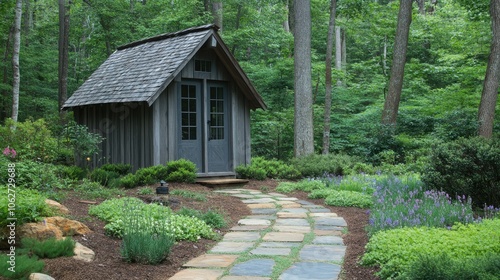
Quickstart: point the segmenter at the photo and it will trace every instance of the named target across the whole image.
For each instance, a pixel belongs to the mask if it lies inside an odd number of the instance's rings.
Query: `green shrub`
[[[17,225],[20,225],[24,223],[39,221],[43,217],[51,216],[54,212],[47,205],[45,202],[45,197],[41,195],[38,191],[29,189],[17,188],[16,190],[15,213],[17,220]],[[6,186],[0,186],[0,193],[5,194],[0,196],[0,227],[3,228],[8,224],[9,210],[9,198],[7,188]]]
[[[152,190],[152,189],[148,187],[143,187],[145,188],[141,188],[138,192],[139,195],[152,195],[156,193]]]
[[[84,179],[76,186],[75,191],[79,193],[80,197],[86,199],[107,199],[121,195],[123,195],[126,193],[122,190],[114,187],[108,188],[101,186],[98,182],[94,182],[87,180],[89,179]],[[113,184],[111,180],[110,186]]]
[[[14,272],[8,270],[11,266],[9,263],[10,257],[5,254],[0,254],[0,275],[9,279],[28,279],[29,275],[36,272],[42,272],[45,265],[43,261],[38,260],[37,256],[30,257],[26,255],[16,255],[15,262],[15,267]]]
[[[488,254],[500,254],[500,230],[500,219],[484,220],[480,223],[467,225],[457,224],[450,229],[440,228],[416,227],[408,227],[382,231],[378,232],[371,237],[369,242],[366,246],[366,252],[361,260],[363,265],[380,266],[380,271],[376,274],[383,279],[394,278],[400,276],[409,270],[413,263],[418,260],[418,256],[423,255],[437,256],[441,254],[446,254],[453,260],[462,260],[471,257],[477,257],[484,256]]]
[[[48,127],[44,119],[40,119],[35,121],[27,120],[24,122],[15,122],[11,119],[7,119],[4,125],[0,126],[0,143],[4,143],[15,150],[17,153],[14,160],[30,160],[34,161],[51,162],[57,157],[57,141]],[[15,126],[15,130],[10,129]],[[3,150],[5,147],[1,147]]]
[[[279,192],[285,193],[289,193],[297,190],[298,184],[291,182],[280,182],[276,188],[276,191]]]
[[[91,172],[90,177],[92,181],[100,183],[103,186],[109,186],[111,181],[120,177],[120,174],[114,171],[108,171],[104,169],[100,168],[96,168]]]
[[[81,180],[86,176],[87,172],[86,170],[77,166],[59,166],[61,177],[66,178],[73,180]]]
[[[315,199],[323,199],[327,197],[334,192],[336,192],[338,191],[331,188],[324,188],[322,189],[317,189],[308,194],[308,198]]]
[[[196,165],[192,162],[188,160],[184,159],[181,159],[168,162],[166,164],[168,176],[166,177],[166,181],[171,182],[179,182],[194,183],[197,176],[196,174],[197,170]]]
[[[500,206],[500,140],[490,140],[480,137],[478,138],[461,139],[448,143],[444,143],[436,146],[432,151],[428,167],[426,171],[422,176],[422,180],[428,188],[432,189],[443,190],[453,197],[460,195],[464,195],[472,197],[472,204],[478,207],[482,207],[485,205],[491,205]]]
[[[353,191],[368,194],[373,194],[374,190],[374,186],[375,180],[373,176],[358,174],[360,175],[340,176],[328,176],[317,179],[325,184],[327,188],[339,190]]]
[[[207,200],[205,195],[200,193],[179,189],[175,189],[177,190],[173,190],[169,193],[172,195],[180,196],[198,201],[205,201]]]
[[[133,188],[139,185],[139,181],[136,175],[131,173],[128,174],[120,178],[119,181],[120,186],[126,188]]]
[[[291,161],[292,165],[305,177],[319,177],[330,174],[341,175],[347,174],[351,173],[354,167],[360,160],[356,158],[349,156],[340,154],[336,154],[320,155],[314,154],[312,155],[296,158]]]
[[[40,191],[45,191],[55,189],[60,189],[65,187],[64,181],[57,177],[58,172],[58,168],[51,164],[27,160],[15,162],[16,186],[21,187],[36,189]],[[0,172],[1,182],[7,182],[8,176],[7,168],[3,168]]]
[[[223,215],[215,211],[211,210],[207,211],[208,212],[202,213],[201,211],[190,208],[184,207],[183,207],[178,211],[176,213],[177,215],[181,215],[189,217],[194,217],[199,219],[203,221],[210,226],[214,228],[223,228],[227,226],[227,223],[224,218]]]
[[[500,254],[487,254],[484,256],[452,260],[447,254],[433,255],[425,255],[420,255],[417,260],[410,265],[409,269],[401,278],[412,280],[425,280],[429,279],[452,280],[468,280],[472,279],[483,280],[500,279]]]
[[[55,258],[63,256],[73,256],[74,254],[75,242],[70,238],[69,237],[59,240],[52,238],[42,241],[36,239],[28,238],[23,238],[21,241],[22,247],[21,252],[28,255],[32,255],[33,254],[41,258]]]
[[[157,166],[152,166],[138,169],[135,174],[136,180],[137,180],[137,184],[141,186],[155,184],[162,180],[165,180],[168,176],[168,169],[166,166],[162,165],[155,165]]]
[[[122,176],[128,174],[131,170],[132,166],[129,164],[105,164],[100,167],[100,169],[101,169],[112,172],[115,172]]]
[[[173,237],[164,233],[158,233],[151,235],[150,233],[138,232],[133,232],[131,233],[125,233],[123,236],[120,252],[123,259],[128,262],[133,262],[145,264],[152,264],[152,265],[160,263],[169,255],[171,247],[172,247],[175,241]]]
[[[357,192],[351,191],[345,191],[341,190],[339,191],[335,191],[329,194],[325,199],[325,204],[332,206],[351,207],[368,208],[373,205],[372,196],[365,194]]]
[[[78,161],[74,163],[81,166],[85,161],[89,160],[96,155],[99,151],[99,145],[103,142],[104,138],[98,134],[92,133],[88,131],[88,127],[84,125],[80,125],[73,121],[70,121],[64,128],[62,133],[61,138],[64,144],[69,148],[73,150],[75,157]]]
[[[238,175],[239,178],[250,179],[260,180],[264,180],[267,178],[267,174],[265,170],[262,168],[257,167],[250,165],[247,166],[241,165],[235,168],[235,170]]]
[[[294,167],[290,165],[286,164],[282,161],[278,160],[268,160],[261,157],[253,157],[250,165],[242,165],[237,167],[236,171],[241,178],[247,178],[251,179],[264,180],[265,178],[284,179],[294,180],[302,177],[299,171]]]

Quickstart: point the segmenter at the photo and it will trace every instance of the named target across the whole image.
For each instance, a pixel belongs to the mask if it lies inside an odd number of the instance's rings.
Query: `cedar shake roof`
[[[63,108],[110,103],[139,102],[146,102],[151,106],[158,97],[174,79],[205,43],[211,38],[217,40],[216,53],[250,103],[250,108],[255,109],[260,108],[265,109],[266,105],[249,80],[218,34],[218,27],[212,24],[192,28],[172,33],[165,34],[130,43],[119,47],[73,94],[65,103]]]

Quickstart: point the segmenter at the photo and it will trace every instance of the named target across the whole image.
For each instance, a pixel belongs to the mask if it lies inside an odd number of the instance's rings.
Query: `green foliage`
[[[290,163],[305,177],[319,177],[330,174],[340,175],[349,174],[355,165],[359,160],[354,157],[349,156],[340,154],[336,155],[335,154],[321,155],[315,154],[311,155],[293,159]]]
[[[128,174],[130,171],[132,167],[130,164],[105,164],[101,166],[100,169],[111,172],[115,172],[122,176]]]
[[[81,180],[87,175],[87,171],[84,169],[80,167],[76,166],[59,166],[59,174],[60,172],[62,178],[65,178],[73,180]]]
[[[155,193],[152,189],[148,187],[143,187],[145,188],[141,188],[138,192],[139,195],[153,195]]]
[[[421,255],[415,262],[411,264],[409,269],[402,278],[412,280],[438,279],[443,280],[467,280],[474,279],[483,280],[498,279],[500,275],[500,254],[487,254],[483,256],[475,257],[471,257],[463,259],[452,259],[446,254],[441,254],[439,255]]]
[[[20,251],[24,254],[31,255],[33,254],[41,258],[48,258],[50,259],[65,256],[73,256],[74,254],[75,242],[69,237],[68,237],[61,240],[59,240],[52,238],[42,241],[36,239],[28,238],[24,238],[21,240],[22,248]]]
[[[282,161],[278,160],[267,160],[262,157],[253,157],[251,164],[246,166],[242,165],[237,167],[236,171],[240,178],[248,178],[260,180],[263,180],[267,178],[284,179],[294,180],[295,179],[301,178],[300,172],[294,167],[290,165],[286,164]]]
[[[178,159],[180,160],[169,161],[166,165],[168,176],[166,176],[166,181],[171,182],[179,182],[194,183],[197,176],[196,174],[197,170],[196,165],[192,162],[188,160],[184,159]]]
[[[87,127],[83,125],[80,125],[75,122],[69,122],[66,126],[63,131],[62,136],[64,143],[74,151],[75,158],[79,161],[75,163],[81,164],[90,158],[94,157],[98,152],[100,143],[105,139],[98,134],[89,132]]]
[[[20,225],[24,223],[39,221],[42,217],[50,216],[53,212],[47,205],[45,202],[46,198],[37,191],[18,187],[15,193],[15,217],[17,220],[17,225]],[[0,186],[0,193],[5,194],[0,196],[0,225],[3,229],[8,223],[7,217],[10,217],[9,212],[9,203],[14,203],[12,199],[13,197],[8,195],[8,190],[6,186]]]
[[[15,122],[11,119],[7,119],[4,125],[0,126],[0,142],[3,146],[0,148],[3,149],[8,146],[13,149],[18,153],[15,157],[16,160],[26,160],[48,162],[52,162],[57,156],[57,141],[48,127],[44,119],[40,119],[35,121],[27,120],[24,122]]]
[[[42,191],[50,191],[54,189],[60,189],[65,188],[66,182],[57,177],[58,172],[58,168],[52,164],[36,161],[24,160],[15,163],[16,186],[35,189]],[[0,170],[0,176],[3,182],[7,182],[8,174],[6,167],[2,170]],[[0,163],[4,162],[5,158],[0,159]]]
[[[278,185],[275,191],[287,193],[297,190],[308,192],[319,189],[322,189],[326,187],[325,184],[320,181],[305,179],[302,180],[298,182],[283,182]]]
[[[204,213],[198,210],[197,210],[190,208],[182,207],[178,212],[177,210],[176,214],[185,216],[190,217],[194,217],[199,219],[205,222],[205,223],[213,228],[223,228],[227,226],[227,223],[224,218],[222,214],[221,214],[216,211],[210,210]]]
[[[140,231],[147,232],[158,233],[167,232],[177,240],[188,240],[195,241],[201,238],[207,238],[212,239],[216,236],[211,227],[201,220],[197,218],[174,214],[169,208],[155,204],[146,204],[137,198],[128,197],[124,198],[107,200],[98,205],[90,207],[89,214],[97,217],[107,222],[105,229],[108,234],[119,237],[122,237],[126,229],[127,219],[134,218],[136,226]]]
[[[168,167],[167,167],[163,165],[157,165],[155,166],[147,167],[138,169],[135,174],[136,179],[137,181],[137,185],[142,186],[155,184],[168,177]]]
[[[120,186],[124,187],[125,188],[131,188],[135,187],[139,185],[139,181],[137,176],[134,174],[130,173],[124,176],[119,179]]]
[[[401,275],[410,270],[411,265],[422,255],[438,256],[442,254],[446,254],[453,260],[462,260],[472,257],[480,257],[489,254],[500,254],[500,244],[498,241],[500,237],[500,233],[498,229],[500,226],[500,219],[493,220],[484,220],[480,223],[467,225],[457,224],[450,229],[420,227],[393,229],[394,230],[381,231],[372,236],[366,247],[366,252],[362,259],[362,264],[371,266],[376,265],[381,268],[377,275],[384,279],[393,279]]]
[[[484,205],[491,205],[500,206],[500,141],[496,140],[489,140],[482,138],[471,138],[467,139],[461,139],[448,143],[444,143],[436,146],[432,151],[428,168],[422,177],[422,181],[430,188],[446,191],[452,197],[458,195],[464,195],[472,197],[472,202],[475,206],[480,207]]]
[[[370,208],[373,204],[372,197],[369,195],[352,191],[348,191],[341,190],[337,191],[332,191],[325,199],[325,204],[332,206],[352,207],[365,208]]]
[[[171,196],[172,195],[179,196],[186,198],[192,199],[198,201],[202,201],[202,202],[207,200],[205,195],[203,194],[191,191],[179,189],[177,189],[170,191]]]
[[[90,174],[90,178],[91,180],[100,184],[104,186],[108,186],[113,179],[116,179],[120,177],[120,174],[114,171],[110,171],[100,168],[95,168]]]
[[[34,256],[31,257],[26,255],[17,255],[15,258],[15,272],[8,270],[11,267],[9,263],[10,257],[5,254],[0,254],[0,275],[9,279],[28,279],[29,275],[36,272],[41,272],[46,264],[42,261],[38,260],[38,258]]]
[[[101,186],[99,182],[93,182],[85,179],[76,185],[75,190],[82,198],[87,199],[109,199],[118,196],[122,196],[126,193],[122,190],[117,188],[109,188]]]

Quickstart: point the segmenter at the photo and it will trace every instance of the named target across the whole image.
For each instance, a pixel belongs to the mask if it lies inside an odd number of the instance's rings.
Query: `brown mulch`
[[[71,192],[62,203],[71,211],[70,218],[82,221],[94,232],[86,236],[75,236],[74,239],[93,250],[96,255],[95,260],[88,264],[69,257],[53,259],[45,259],[45,272],[58,280],[95,279],[167,279],[182,269],[182,265],[193,258],[203,254],[215,245],[217,241],[202,239],[197,242],[179,242],[173,246],[167,260],[158,265],[146,265],[123,262],[120,256],[120,246],[121,240],[106,235],[103,228],[105,223],[94,217],[88,215],[89,204],[81,203],[82,199]],[[359,257],[363,255],[368,238],[364,229],[368,221],[368,215],[364,209],[325,206],[345,219],[348,225],[348,232],[344,237],[344,241],[347,247],[343,265],[344,270],[342,280],[369,279],[379,279],[373,275],[374,269],[357,265]],[[223,234],[236,224],[241,217],[251,214],[249,208],[238,198],[213,193],[212,189],[196,184],[183,184],[173,183],[169,185],[170,190],[181,189],[194,191],[205,194],[208,200],[204,202],[199,202],[177,196],[174,198],[179,202],[171,206],[175,211],[184,206],[200,210],[214,209],[224,213],[229,219],[228,227],[220,232]],[[256,181],[251,180],[244,188],[255,189],[265,192],[274,190],[278,183],[274,180]],[[322,200],[307,199],[307,193],[301,192],[293,192],[290,196],[310,201],[316,204],[323,204]],[[127,195],[140,197],[147,200],[152,197],[136,195],[139,188],[127,190]],[[155,186],[150,186],[154,190]]]

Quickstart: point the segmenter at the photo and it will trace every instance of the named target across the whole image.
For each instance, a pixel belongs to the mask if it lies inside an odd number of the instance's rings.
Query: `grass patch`
[[[202,202],[207,201],[206,195],[199,193],[191,191],[178,189],[177,190],[173,190],[169,193],[172,195],[179,196],[186,198],[191,199]]]
[[[45,263],[37,258],[36,256],[30,257],[26,255],[17,255],[15,259],[15,267],[14,271],[8,270],[11,266],[10,262],[10,257],[4,254],[0,254],[0,275],[6,278],[11,279],[27,279],[31,273],[38,272],[42,272],[45,265]]]
[[[36,239],[30,238],[23,238],[21,241],[22,247],[19,251],[20,254],[33,255],[33,254],[41,258],[48,258],[50,259],[65,256],[73,256],[74,254],[75,243],[70,237],[59,240],[52,238],[42,241]]]

